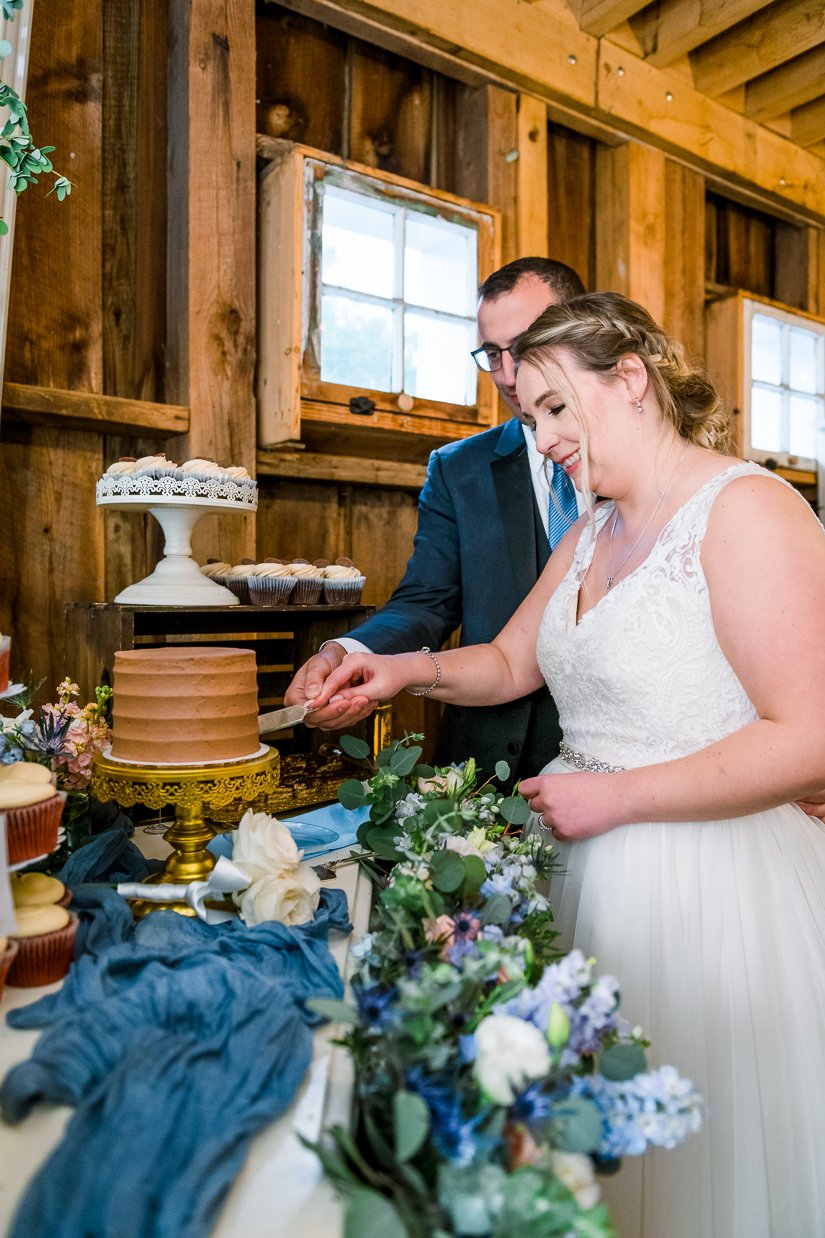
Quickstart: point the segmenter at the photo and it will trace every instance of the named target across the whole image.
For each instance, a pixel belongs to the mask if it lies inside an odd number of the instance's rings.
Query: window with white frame
[[[825,323],[747,298],[744,303],[744,344],[745,454],[757,460],[773,459],[780,464],[815,469],[817,457],[823,454],[820,439],[825,426]]]

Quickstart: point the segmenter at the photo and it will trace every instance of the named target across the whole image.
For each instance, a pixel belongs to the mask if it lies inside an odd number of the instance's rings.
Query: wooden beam
[[[582,30],[595,37],[599,37],[613,30],[645,7],[645,0],[640,3],[639,0],[580,0],[579,26]]]
[[[548,127],[546,102],[522,93],[518,100],[518,159],[516,168],[517,184],[517,216],[518,254],[522,256],[531,255],[548,256]]]
[[[456,102],[457,130],[456,170],[456,190],[461,196],[492,205],[501,212],[501,230],[499,264],[515,259],[519,253],[517,205],[518,192],[517,167],[519,159],[518,98],[514,92],[493,85],[463,91]]]
[[[724,184],[762,191],[752,195],[752,205],[760,202],[761,209],[774,211],[793,204],[803,209],[789,214],[789,218],[825,221],[825,163],[795,144],[691,89],[677,72],[652,68],[647,62],[625,55],[603,38],[601,44],[598,95],[599,110],[612,116],[625,131],[640,140],[663,148],[697,170],[718,178]]]
[[[257,477],[278,477],[304,481],[308,480],[420,491],[426,476],[426,466],[390,460],[379,460],[348,456],[339,456],[310,452],[259,450],[257,454]]]
[[[770,70],[825,41],[825,7],[820,0],[779,0],[689,54],[695,88],[706,95],[715,96]]]
[[[825,46],[819,46],[799,56],[795,57],[781,66],[746,83],[744,110],[745,115],[760,123],[782,115],[818,97],[822,92],[825,85]]]
[[[2,411],[11,418],[34,424],[60,426],[67,429],[94,430],[103,433],[152,437],[156,440],[171,435],[186,434],[189,429],[189,408],[90,393],[6,382],[2,385]]]
[[[663,326],[684,344],[689,357],[704,358],[704,292],[705,270],[706,185],[703,177],[675,161],[666,160],[665,181],[664,311]]]
[[[793,141],[804,147],[810,147],[825,139],[825,95],[800,107],[794,109],[791,113],[791,137]]]
[[[623,147],[598,149],[596,160],[596,188],[599,207],[596,218],[596,288],[618,291],[644,305],[658,323],[663,321],[665,312],[665,282],[662,258],[665,242],[665,157],[659,152],[639,144],[626,143]]]
[[[630,25],[639,40],[647,62],[656,67],[665,67],[764,7],[764,0],[663,0],[658,4],[651,4],[639,16],[630,18]]]
[[[168,395],[192,408],[187,453],[255,469],[256,421],[253,385],[256,304],[255,283],[255,7],[247,0],[179,0],[169,7],[169,113],[176,121],[170,128],[168,176],[169,208]],[[255,554],[254,516],[227,520],[205,517],[196,533],[196,554],[201,546],[233,563]]]
[[[519,0],[479,0],[471,6],[416,0],[286,0],[286,4],[337,26],[353,17],[369,18],[374,38],[389,37],[401,29],[418,44],[418,60],[434,49],[447,50],[483,70],[492,79],[545,99],[572,126],[600,124],[619,136],[633,136],[661,149],[697,170],[749,193],[761,208],[816,222],[825,221],[825,164],[819,158],[688,87],[683,72],[657,69],[604,39],[598,40],[570,27],[571,15],[563,0],[543,0],[541,5],[525,5]],[[599,53],[598,78],[592,71]]]

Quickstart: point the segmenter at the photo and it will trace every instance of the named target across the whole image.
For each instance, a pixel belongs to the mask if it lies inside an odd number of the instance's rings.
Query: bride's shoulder
[[[767,531],[807,529],[821,533],[821,526],[812,508],[803,495],[780,476],[752,462],[733,461],[711,478],[711,488],[715,490],[709,512],[708,535],[725,534],[734,529],[739,539],[744,536],[763,537]]]

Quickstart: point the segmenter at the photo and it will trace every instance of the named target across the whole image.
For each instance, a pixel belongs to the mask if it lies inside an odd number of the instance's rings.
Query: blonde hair
[[[571,353],[580,367],[608,378],[622,357],[634,353],[643,364],[662,415],[686,441],[727,454],[735,454],[734,437],[731,419],[710,379],[702,369],[686,360],[682,346],[663,331],[644,308],[618,293],[607,292],[586,294],[547,308],[516,341],[513,351],[515,360],[535,365],[543,373],[548,363],[556,372],[561,368],[551,350],[562,346]]]

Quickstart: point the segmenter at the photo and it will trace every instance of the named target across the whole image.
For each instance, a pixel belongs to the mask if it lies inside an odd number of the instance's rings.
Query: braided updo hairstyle
[[[606,292],[581,295],[559,304],[550,305],[518,339],[513,349],[514,359],[542,367],[542,362],[551,360],[548,350],[560,346],[568,349],[582,369],[606,375],[612,371],[622,357],[632,353],[642,361],[663,416],[689,442],[729,454],[734,454],[732,422],[713,384],[704,372],[686,360],[682,346],[666,334],[643,307],[618,293]]]

